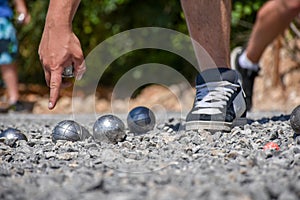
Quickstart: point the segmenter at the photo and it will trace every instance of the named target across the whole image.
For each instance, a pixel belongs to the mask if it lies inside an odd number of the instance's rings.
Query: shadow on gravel
[[[253,124],[251,123],[257,122],[261,124],[265,124],[271,121],[288,121],[290,119],[290,115],[284,115],[282,114],[278,116],[268,117],[262,117],[264,118],[253,120],[255,119],[250,119],[246,120],[248,121],[248,124]]]

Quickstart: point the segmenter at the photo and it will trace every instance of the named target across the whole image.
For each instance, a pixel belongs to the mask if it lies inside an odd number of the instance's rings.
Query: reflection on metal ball
[[[65,78],[73,78],[74,76],[74,68],[71,64],[71,66],[69,66],[65,68],[64,69],[63,74],[62,72],[62,77]]]
[[[296,107],[292,112],[290,116],[290,123],[292,128],[295,132],[296,134],[300,134],[300,105]]]
[[[9,140],[12,139],[23,140],[27,141],[27,137],[19,130],[14,128],[7,128],[7,129],[0,133],[0,138],[9,139]]]
[[[16,19],[18,24],[23,24],[26,16],[25,13],[20,13],[17,17]]]
[[[72,120],[66,120],[59,122],[55,127],[52,132],[52,139],[54,142],[58,140],[59,140],[78,141],[83,140],[91,136],[87,129],[82,126],[76,122]]]
[[[154,113],[148,108],[146,107],[140,106],[135,108],[130,111],[127,117],[127,123],[128,127],[131,132],[139,134],[146,133],[154,128],[156,121]]]
[[[109,115],[104,115],[98,118],[94,124],[93,129],[93,134],[95,141],[100,142],[114,143],[115,144],[124,140],[126,136],[125,131],[125,125],[122,120],[117,117],[113,115],[107,114]]]

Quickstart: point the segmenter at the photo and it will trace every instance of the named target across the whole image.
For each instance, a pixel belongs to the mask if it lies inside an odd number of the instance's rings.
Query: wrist
[[[72,31],[72,27],[71,23],[62,21],[55,19],[47,18],[46,21],[45,25],[45,29],[51,30],[68,31]]]
[[[46,18],[46,23],[50,24],[51,26],[70,27],[72,26],[72,22],[74,14],[75,14],[76,10],[74,10],[74,6],[76,6],[76,4],[77,0],[62,0],[64,1],[58,0],[51,0],[49,4],[48,12]]]

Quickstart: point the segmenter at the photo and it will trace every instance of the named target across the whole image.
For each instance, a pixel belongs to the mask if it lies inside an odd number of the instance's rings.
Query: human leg
[[[249,39],[248,44],[245,50],[239,47],[233,50],[232,55],[232,65],[239,71],[242,76],[243,82],[243,88],[245,92],[246,96],[247,106],[247,110],[251,110],[252,106],[252,97],[253,91],[254,81],[258,74],[259,68],[258,64],[261,57],[266,47],[280,34],[284,31],[295,17],[299,14],[300,10],[300,0],[272,0],[274,1],[269,1],[262,6],[257,15],[257,19]]]
[[[194,44],[196,56],[200,66],[201,71],[204,71],[206,69],[215,68],[215,64],[218,67],[229,67],[229,52],[230,30],[231,1],[232,0],[220,0],[216,1],[198,0],[182,0],[181,2],[185,15],[190,35],[198,44],[205,48],[205,49],[215,63],[212,67],[212,63],[202,63],[208,58],[203,58],[203,54],[198,45]]]
[[[1,105],[0,112],[6,112],[12,110],[19,111],[23,109],[19,101],[18,80],[17,67],[15,63],[15,59],[17,54],[18,48],[18,44],[15,30],[11,21],[6,18],[0,17],[0,69],[2,76],[4,82],[7,88],[8,101]]]
[[[199,66],[202,72],[197,76],[196,85],[196,98],[192,109],[187,116],[186,121],[186,130],[206,129],[215,130],[230,130],[234,122],[245,114],[246,107],[242,89],[236,71],[229,69],[229,50],[230,28],[231,0],[210,1],[204,0],[182,0],[181,2],[186,18],[190,34],[194,42],[194,47]],[[207,53],[203,53],[203,48]]]
[[[300,10],[300,0],[272,0],[274,1],[269,1],[259,10],[255,24],[252,32],[245,52],[249,60],[253,63],[258,63],[265,48],[280,34],[284,31],[295,17],[299,14]]]
[[[0,109],[0,113],[6,113],[10,111],[17,112],[27,112],[31,111],[31,107],[26,106],[24,102],[19,101],[19,93],[18,84],[19,86],[18,78],[17,67],[16,63],[12,62],[14,63],[0,65],[2,76],[4,83],[5,83],[8,96],[8,100],[1,105]]]
[[[0,67],[1,69],[2,77],[7,88],[8,98],[9,96],[8,103],[10,104],[14,104],[18,101],[19,97],[18,82],[18,80],[17,67],[15,63],[11,64],[7,64],[3,65]]]

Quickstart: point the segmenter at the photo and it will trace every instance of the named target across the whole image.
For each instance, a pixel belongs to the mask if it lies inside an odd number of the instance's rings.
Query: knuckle
[[[86,70],[86,66],[82,66],[79,70],[79,72],[85,72]]]
[[[60,87],[61,83],[61,81],[59,81],[59,80],[55,78],[51,78],[49,85],[50,89],[58,89]]]
[[[54,89],[58,88],[58,84],[56,82],[52,81],[51,80],[49,87],[51,88],[49,89]]]

